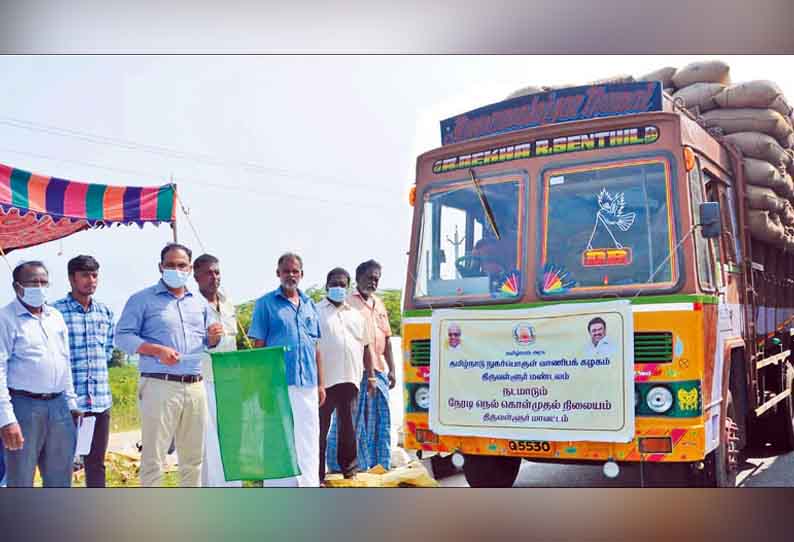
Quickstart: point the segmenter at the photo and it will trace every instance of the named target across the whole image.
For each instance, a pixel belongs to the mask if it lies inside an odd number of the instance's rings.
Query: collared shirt
[[[248,336],[256,340],[263,340],[267,346],[287,346],[285,354],[286,372],[288,386],[313,387],[317,386],[316,344],[321,335],[316,307],[313,301],[302,292],[298,291],[300,301],[297,307],[284,296],[281,287],[263,296],[256,301]]]
[[[108,365],[112,357],[115,328],[113,312],[105,305],[93,299],[87,310],[69,294],[52,305],[62,314],[69,331],[69,337],[72,377],[79,409],[88,412],[103,412],[113,406],[108,377]]]
[[[593,345],[591,340],[588,342],[585,350],[585,356],[590,357],[608,357],[613,356],[616,352],[615,346],[609,341],[607,337],[603,337],[598,343],[597,345]]]
[[[69,346],[68,329],[61,314],[56,309],[45,305],[40,315],[34,315],[17,299],[0,309],[0,427],[16,422],[8,390],[11,388],[36,393],[65,393],[70,409],[77,409],[69,358]]]
[[[370,345],[374,370],[387,373],[388,369],[385,357],[385,352],[388,340],[391,336],[391,330],[387,311],[382,300],[373,294],[369,295],[369,299],[365,300],[359,291],[356,290],[348,296],[347,302],[354,308],[360,311],[364,317],[368,327],[370,338]]]
[[[133,294],[127,302],[123,310],[117,326],[115,343],[117,347],[131,355],[144,343],[156,344],[172,348],[180,354],[180,361],[174,365],[162,364],[157,356],[140,355],[139,368],[140,372],[162,373],[181,375],[200,375],[202,355],[207,345],[207,327],[216,321],[206,302],[202,296],[196,296],[186,289],[184,294],[180,299],[169,291],[163,282],[159,280],[157,284]]]
[[[360,312],[354,309],[346,302],[336,306],[326,298],[317,304],[320,325],[321,337],[318,345],[321,355],[324,377],[324,386],[328,388],[339,383],[352,383],[359,387],[364,368],[363,361],[364,348],[368,345],[369,340],[364,319]]]
[[[222,323],[224,330],[224,334],[219,342],[216,346],[209,349],[210,352],[223,352],[236,351],[237,347],[236,343],[237,325],[236,314],[234,305],[222,294],[218,293],[219,303],[219,310],[205,299],[209,308],[216,320]],[[212,368],[211,356],[206,352],[202,359],[202,375],[209,383],[213,383],[214,379]]]

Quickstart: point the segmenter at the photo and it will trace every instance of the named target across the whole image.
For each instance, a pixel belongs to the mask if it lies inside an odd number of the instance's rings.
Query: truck
[[[794,332],[794,254],[779,245],[761,241],[750,233],[741,150],[662,90],[658,81],[581,86],[511,98],[441,122],[442,145],[417,157],[415,182],[410,193],[413,215],[402,324],[405,411],[404,446],[421,457],[447,457],[461,469],[471,487],[508,487],[514,484],[522,461],[603,465],[605,475],[614,476],[621,469],[638,469],[646,485],[733,487],[743,454],[751,445],[771,446],[781,452],[794,450],[794,366],[790,357]],[[433,318],[446,311],[506,311],[517,321],[542,311],[618,300],[630,305],[631,333],[625,358],[633,361],[626,386],[635,393],[626,400],[632,419],[628,438],[547,440],[527,422],[528,433],[542,438],[512,438],[497,430],[446,431],[433,421],[445,406],[432,384],[455,386],[450,370],[434,361],[442,347],[455,349],[462,339],[460,327],[453,323],[438,333]],[[532,344],[534,328],[515,326],[515,344]],[[591,335],[600,331],[598,322],[587,329]],[[531,393],[519,386],[509,393]],[[474,397],[478,385],[468,385]]]

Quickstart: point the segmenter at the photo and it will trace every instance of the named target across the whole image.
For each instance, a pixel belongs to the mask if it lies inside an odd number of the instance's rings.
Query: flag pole
[[[178,213],[174,212],[174,219],[171,225],[172,229],[173,237],[173,242],[178,244],[177,217]],[[174,205],[176,205],[176,196],[177,188],[174,182],[173,177],[173,173],[170,176],[170,184],[174,193]]]

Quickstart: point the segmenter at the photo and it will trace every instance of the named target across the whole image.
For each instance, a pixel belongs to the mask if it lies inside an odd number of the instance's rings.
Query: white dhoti
[[[222,462],[218,435],[216,401],[213,383],[211,377],[205,379],[208,411],[207,422],[207,430],[205,434],[204,459],[202,464],[201,479],[201,483],[202,487],[242,487],[242,481],[226,481]]]
[[[317,387],[306,387],[288,386],[288,392],[292,411],[294,440],[298,463],[301,474],[295,477],[266,480],[263,481],[263,487],[319,487],[319,407]]]

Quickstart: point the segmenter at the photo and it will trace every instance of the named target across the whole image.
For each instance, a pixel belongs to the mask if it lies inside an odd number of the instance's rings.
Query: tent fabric
[[[5,252],[58,239],[88,228],[97,228],[116,224],[173,223],[175,219],[175,193],[173,185],[149,187],[117,186],[86,183],[40,175],[6,165],[0,163],[0,245]]]

